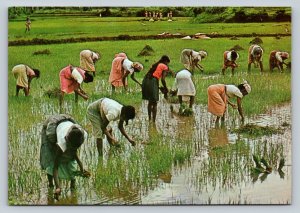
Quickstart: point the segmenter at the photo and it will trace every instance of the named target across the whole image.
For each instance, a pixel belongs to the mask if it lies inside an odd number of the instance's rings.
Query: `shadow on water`
[[[170,104],[163,100],[158,104],[157,123],[149,125],[147,114],[147,102],[142,102],[137,118],[126,127],[126,131],[139,142],[136,147],[132,147],[117,129],[117,124],[112,125],[114,135],[121,143],[121,149],[111,148],[106,141],[104,147],[104,156],[99,158],[96,151],[95,138],[90,135],[88,141],[80,148],[80,155],[84,165],[91,171],[92,175],[89,179],[77,178],[77,191],[70,192],[66,183],[62,183],[64,191],[60,201],[53,200],[52,189],[47,188],[46,174],[40,171],[39,158],[40,127],[34,127],[25,131],[9,129],[9,138],[17,138],[17,143],[9,143],[9,179],[15,181],[10,181],[9,185],[10,203],[17,205],[113,205],[126,204],[131,205],[174,204],[291,204],[291,127],[290,104],[274,108],[265,114],[250,118],[245,122],[260,125],[280,127],[284,130],[282,134],[265,135],[258,137],[251,137],[241,134],[233,133],[232,129],[239,128],[238,115],[232,114],[228,116],[224,127],[215,127],[214,117],[207,113],[207,106],[193,105],[194,114],[190,117],[183,117],[178,115],[179,104],[173,104],[174,113],[170,109]],[[255,166],[252,156],[258,156],[265,159],[273,169],[271,173],[262,172],[255,174],[251,172]],[[40,107],[43,114],[52,114],[53,109]],[[82,125],[90,130],[90,123],[84,118]],[[276,170],[281,159],[285,159],[285,163],[280,170]],[[76,108],[69,108],[68,112],[76,113]],[[20,156],[35,156],[34,158],[30,157],[21,158]],[[84,103],[80,107],[85,108]]]

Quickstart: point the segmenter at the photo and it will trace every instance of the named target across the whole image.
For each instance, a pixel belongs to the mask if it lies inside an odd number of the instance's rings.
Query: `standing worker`
[[[163,86],[162,90],[164,91],[164,95],[168,94],[168,89],[166,84],[165,77],[166,77],[168,72],[172,72],[169,69],[168,65],[170,62],[169,56],[163,55],[160,60],[154,64],[152,66],[148,72],[145,76],[142,83],[142,99],[147,100],[148,100],[148,117],[150,122],[151,120],[155,123],[157,111],[157,103],[159,100],[159,79],[161,79],[161,82]]]

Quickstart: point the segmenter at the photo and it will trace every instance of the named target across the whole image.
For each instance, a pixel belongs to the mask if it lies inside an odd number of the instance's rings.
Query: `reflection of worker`
[[[229,144],[228,136],[225,128],[221,128],[217,127],[215,128],[213,128],[208,131],[209,142],[209,146],[212,148],[217,147],[221,147],[226,145]]]

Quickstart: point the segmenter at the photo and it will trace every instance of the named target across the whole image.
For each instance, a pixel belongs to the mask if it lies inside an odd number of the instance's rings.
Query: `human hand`
[[[87,178],[91,176],[91,173],[88,171],[87,170],[83,170],[82,173],[83,178],[84,177],[88,177]]]
[[[243,123],[244,125],[244,120],[245,120],[243,115],[241,118],[242,125]]]
[[[83,98],[85,101],[88,100],[89,96],[88,98],[88,95],[85,94],[84,93]]]
[[[237,109],[238,108],[236,104],[233,104],[231,105],[233,109]]]
[[[61,195],[61,188],[57,187],[59,188],[56,188],[54,195],[54,198],[57,200],[59,200],[59,196]]]
[[[130,139],[129,141],[133,147],[134,145],[135,147],[136,143],[133,139]]]

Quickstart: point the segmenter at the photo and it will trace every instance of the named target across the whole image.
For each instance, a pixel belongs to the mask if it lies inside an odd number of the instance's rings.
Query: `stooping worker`
[[[155,122],[156,118],[157,110],[157,103],[159,100],[159,79],[161,79],[161,82],[163,86],[162,89],[163,90],[165,95],[168,93],[168,89],[166,84],[165,77],[166,77],[168,72],[172,72],[169,69],[168,65],[170,62],[169,56],[165,55],[161,57],[161,58],[158,62],[154,63],[150,69],[145,76],[142,83],[142,99],[144,100],[148,100],[148,113],[149,121],[151,121]]]
[[[203,66],[200,64],[199,64],[206,56],[207,58],[207,52],[203,51],[202,50],[198,52],[191,49],[185,49],[181,51],[180,60],[182,64],[183,64],[186,69],[192,72],[197,68],[201,71],[203,72],[204,70]]]
[[[263,50],[261,46],[254,44],[249,47],[248,54],[248,71],[252,70],[251,69],[251,64],[257,65],[258,64],[261,71],[262,73],[263,71],[263,65],[262,61],[263,57]]]
[[[100,54],[91,50],[82,50],[80,53],[80,68],[86,71],[87,72],[91,72],[94,77],[96,73],[95,64],[100,58]]]
[[[134,75],[137,72],[141,72],[139,71],[143,70],[143,66],[141,63],[137,62],[133,62],[127,58],[126,54],[124,53],[118,53],[120,54],[116,54],[114,59],[112,62],[112,66],[109,78],[109,83],[111,84],[112,88],[112,92],[115,92],[115,88],[118,87],[124,87],[125,91],[127,91],[127,78],[130,74],[132,80],[134,81],[141,86],[141,83],[137,81]]]
[[[17,81],[16,84],[16,96],[20,95],[19,94],[19,90],[23,89],[24,91],[25,96],[28,96],[30,91],[30,85],[33,78],[39,78],[40,76],[40,71],[37,69],[31,68],[28,66],[23,64],[19,64],[19,65],[14,66],[12,70],[12,73]]]
[[[106,98],[102,98],[90,104],[87,108],[87,116],[92,124],[93,130],[93,134],[96,138],[97,147],[98,153],[101,156],[103,153],[103,136],[105,135],[109,144],[114,146],[118,146],[119,144],[113,136],[112,133],[112,129],[108,129],[107,127],[109,123],[114,121],[118,121],[118,127],[123,136],[130,142],[133,147],[136,144],[134,140],[128,136],[124,128],[124,121],[128,126],[128,121],[135,118],[135,108],[129,105],[127,106],[123,105],[112,99]]]
[[[223,58],[224,60],[222,70],[222,74],[225,75],[225,70],[229,67],[231,67],[232,71],[232,77],[234,74],[234,69],[238,66],[236,62],[236,61],[239,57],[239,55],[235,50],[231,50],[229,51],[225,51],[223,54]]]
[[[55,188],[55,197],[57,200],[61,193],[61,189],[60,180],[62,179],[66,180],[70,180],[70,188],[73,189],[75,188],[75,176],[78,175],[85,177],[89,177],[90,173],[83,168],[83,165],[77,153],[79,148],[84,142],[87,138],[87,132],[78,124],[74,120],[71,116],[65,114],[51,115],[43,124],[41,135],[40,162],[41,168],[46,171],[49,184],[49,187],[54,187],[53,180],[54,178]],[[77,164],[78,164],[80,171],[77,171]]]
[[[274,71],[272,70],[277,67],[281,73],[282,71],[283,73],[283,64],[288,65],[283,61],[289,58],[289,53],[286,52],[276,51],[275,50],[271,52],[269,58],[269,63],[270,71]]]
[[[59,77],[60,75],[60,85],[61,93],[59,101],[60,102],[60,106],[62,106],[64,95],[65,94],[69,94],[75,92],[75,101],[77,104],[78,100],[78,95],[82,97],[82,98],[86,100],[89,98],[87,94],[82,90],[81,86],[80,86],[82,82],[89,83],[89,82],[93,82],[93,76],[85,71],[78,67],[74,67],[71,65],[66,66],[68,67],[63,68],[60,72]]]
[[[188,96],[189,98],[189,107],[192,108],[192,106],[193,106],[196,93],[196,90],[192,79],[192,75],[191,72],[186,69],[183,69],[176,74],[175,83],[177,91],[177,94],[180,105],[182,105],[182,102],[183,96]]]
[[[242,107],[242,98],[251,92],[251,88],[247,81],[243,82],[237,86],[233,85],[217,84],[209,86],[207,91],[208,95],[208,112],[212,113],[213,115],[217,116],[216,123],[216,124],[218,123],[220,118],[223,123],[225,119],[225,114],[227,106],[227,103],[233,107],[235,109],[237,108],[239,113],[241,117],[242,122],[244,122],[244,117]],[[236,97],[237,99],[237,105],[231,103],[229,99]]]

